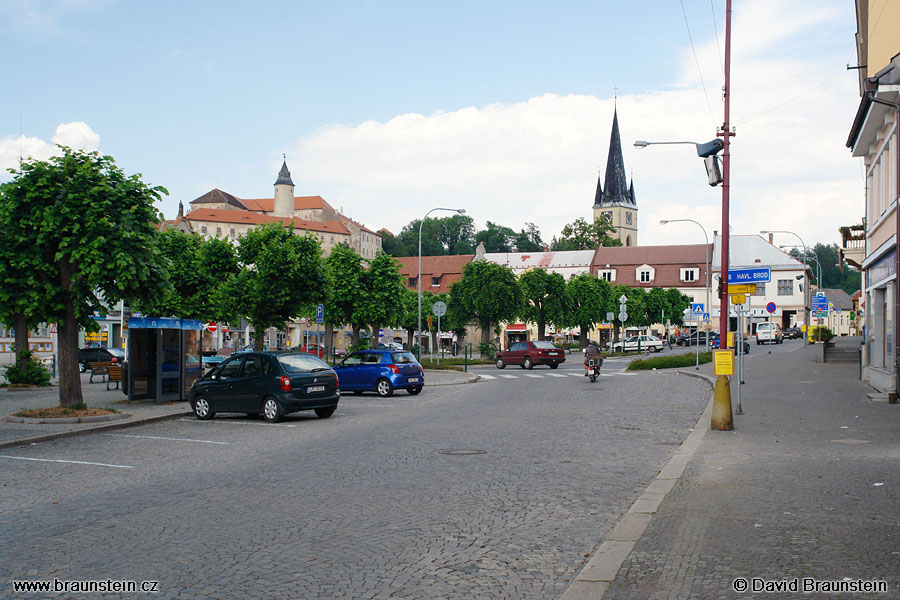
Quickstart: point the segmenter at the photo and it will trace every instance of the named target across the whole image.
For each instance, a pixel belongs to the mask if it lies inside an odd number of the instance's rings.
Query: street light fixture
[[[418,241],[418,274],[417,278],[418,296],[418,309],[417,332],[418,339],[417,350],[417,358],[421,361],[422,335],[421,327],[422,317],[422,288],[421,284],[422,244],[422,227],[429,214],[436,211],[442,211],[455,212],[459,214],[466,214],[465,209],[442,208],[434,208],[426,212],[420,223]]]
[[[659,145],[682,144],[694,145],[699,157],[703,158],[707,173],[709,185],[714,187],[722,183],[723,179],[718,160],[717,155],[724,147],[724,143],[722,139],[717,138],[705,143],[700,143],[689,141],[670,141],[654,142],[643,140],[638,140],[634,142],[634,147],[638,149],[644,148],[650,145]]]
[[[804,256],[806,257],[810,256],[809,249],[801,237],[794,232],[786,230],[761,230],[760,234],[764,235],[769,234],[782,233],[792,235],[798,239],[804,249]],[[807,328],[809,328],[811,320],[808,307],[809,303],[808,299],[810,296],[810,286],[808,281],[804,300],[804,318]],[[817,286],[821,287],[820,272],[817,272]],[[808,335],[804,335],[804,345],[808,345]],[[816,259],[817,265],[818,263],[818,259]]]

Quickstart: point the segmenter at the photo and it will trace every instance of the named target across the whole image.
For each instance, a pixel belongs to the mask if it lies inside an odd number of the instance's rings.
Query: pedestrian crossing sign
[[[704,304],[702,303],[693,303],[692,306],[692,313],[696,315],[700,315],[704,314]]]

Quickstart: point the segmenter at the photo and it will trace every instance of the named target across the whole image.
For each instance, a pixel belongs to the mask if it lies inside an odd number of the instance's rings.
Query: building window
[[[206,226],[202,226],[201,229],[201,233],[203,234],[207,234],[207,228]]]
[[[603,270],[598,272],[598,277],[607,281],[608,282],[612,282],[616,280],[615,274],[615,270]]]
[[[644,270],[639,273],[639,276],[640,282],[644,283],[649,282],[652,280],[652,274],[650,271]]]
[[[230,230],[230,236],[233,240],[235,237],[235,230],[236,229],[232,228]]]
[[[334,235],[330,236],[330,244],[333,245],[334,243],[334,236],[332,236]]]
[[[698,276],[698,269],[682,269],[682,274],[681,279],[685,282],[693,282],[697,280]]]
[[[409,286],[412,287],[416,287],[417,285],[417,277],[409,277],[408,282],[409,280]]]
[[[439,276],[435,276],[437,277],[432,277],[432,287],[439,287],[441,283],[441,277]]]
[[[764,297],[766,294],[766,283],[756,283],[756,292],[752,294],[752,296],[759,297]]]
[[[222,232],[222,231],[221,227],[217,227],[216,230],[216,236],[219,237],[221,236]]]

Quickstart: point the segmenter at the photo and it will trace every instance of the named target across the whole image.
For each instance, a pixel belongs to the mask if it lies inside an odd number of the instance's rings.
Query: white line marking
[[[117,437],[134,438],[158,440],[171,441],[179,441],[203,443],[218,444],[226,445],[228,442],[219,441],[201,440],[185,438],[160,437],[156,436],[129,435],[125,434],[104,434],[102,435]]]
[[[134,466],[118,465],[94,462],[57,459],[43,459],[39,458],[23,457],[4,455],[0,455],[0,458],[45,462],[62,463],[79,464],[99,466],[115,468],[134,469]]]
[[[543,378],[543,375],[531,374],[527,374],[526,372],[525,376],[531,378]]]
[[[498,377],[490,375],[484,374],[479,374],[478,376],[486,380],[492,380],[497,378]]]
[[[584,375],[584,373],[570,372],[571,373],[566,373],[570,376],[579,377],[583,377]]]
[[[498,376],[503,378],[510,379],[516,379],[519,377],[515,375],[502,374]]]
[[[225,424],[248,425],[267,426],[284,427],[295,428],[295,425],[287,424],[282,424],[264,423],[244,421],[231,421],[223,419],[216,419],[205,421],[197,419],[187,418],[182,418],[181,421],[186,422],[191,422],[208,424],[210,423]]]
[[[565,378],[566,376],[565,374],[555,373],[551,373],[547,376],[561,378]]]

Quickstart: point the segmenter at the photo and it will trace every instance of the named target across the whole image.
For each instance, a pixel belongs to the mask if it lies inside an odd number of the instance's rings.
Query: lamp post
[[[711,312],[711,308],[709,303],[710,299],[709,276],[709,264],[710,266],[708,236],[704,227],[696,220],[684,218],[686,219],[680,219],[660,220],[660,224],[664,225],[668,223],[683,222],[692,222],[699,226],[703,232],[706,241],[705,248],[706,276],[706,281],[705,290],[706,294],[705,307],[706,311]],[[697,334],[697,348],[696,369],[699,370],[700,325],[698,324],[696,328]],[[708,333],[707,335],[707,343],[708,341]]]
[[[760,230],[761,235],[780,233],[793,235],[795,237],[799,240],[804,251],[804,257],[808,257],[811,255],[808,247],[800,236],[793,231],[783,230]],[[808,299],[811,293],[809,283],[807,280],[807,288],[804,300],[804,310],[807,329],[810,327],[810,319],[808,307],[809,303]],[[816,281],[818,287],[821,287],[820,271],[817,271],[817,276]],[[808,345],[808,335],[804,335],[804,345]],[[817,263],[818,265],[818,259],[813,255]],[[806,262],[808,263],[808,258],[806,258]]]
[[[433,208],[426,213],[420,223],[418,241],[418,274],[417,278],[418,296],[418,305],[417,334],[418,338],[417,351],[417,359],[421,361],[422,331],[421,333],[422,310],[422,288],[421,284],[422,244],[422,227],[429,214],[436,211],[442,211],[455,212],[459,214],[465,214],[465,209],[441,208]]]

